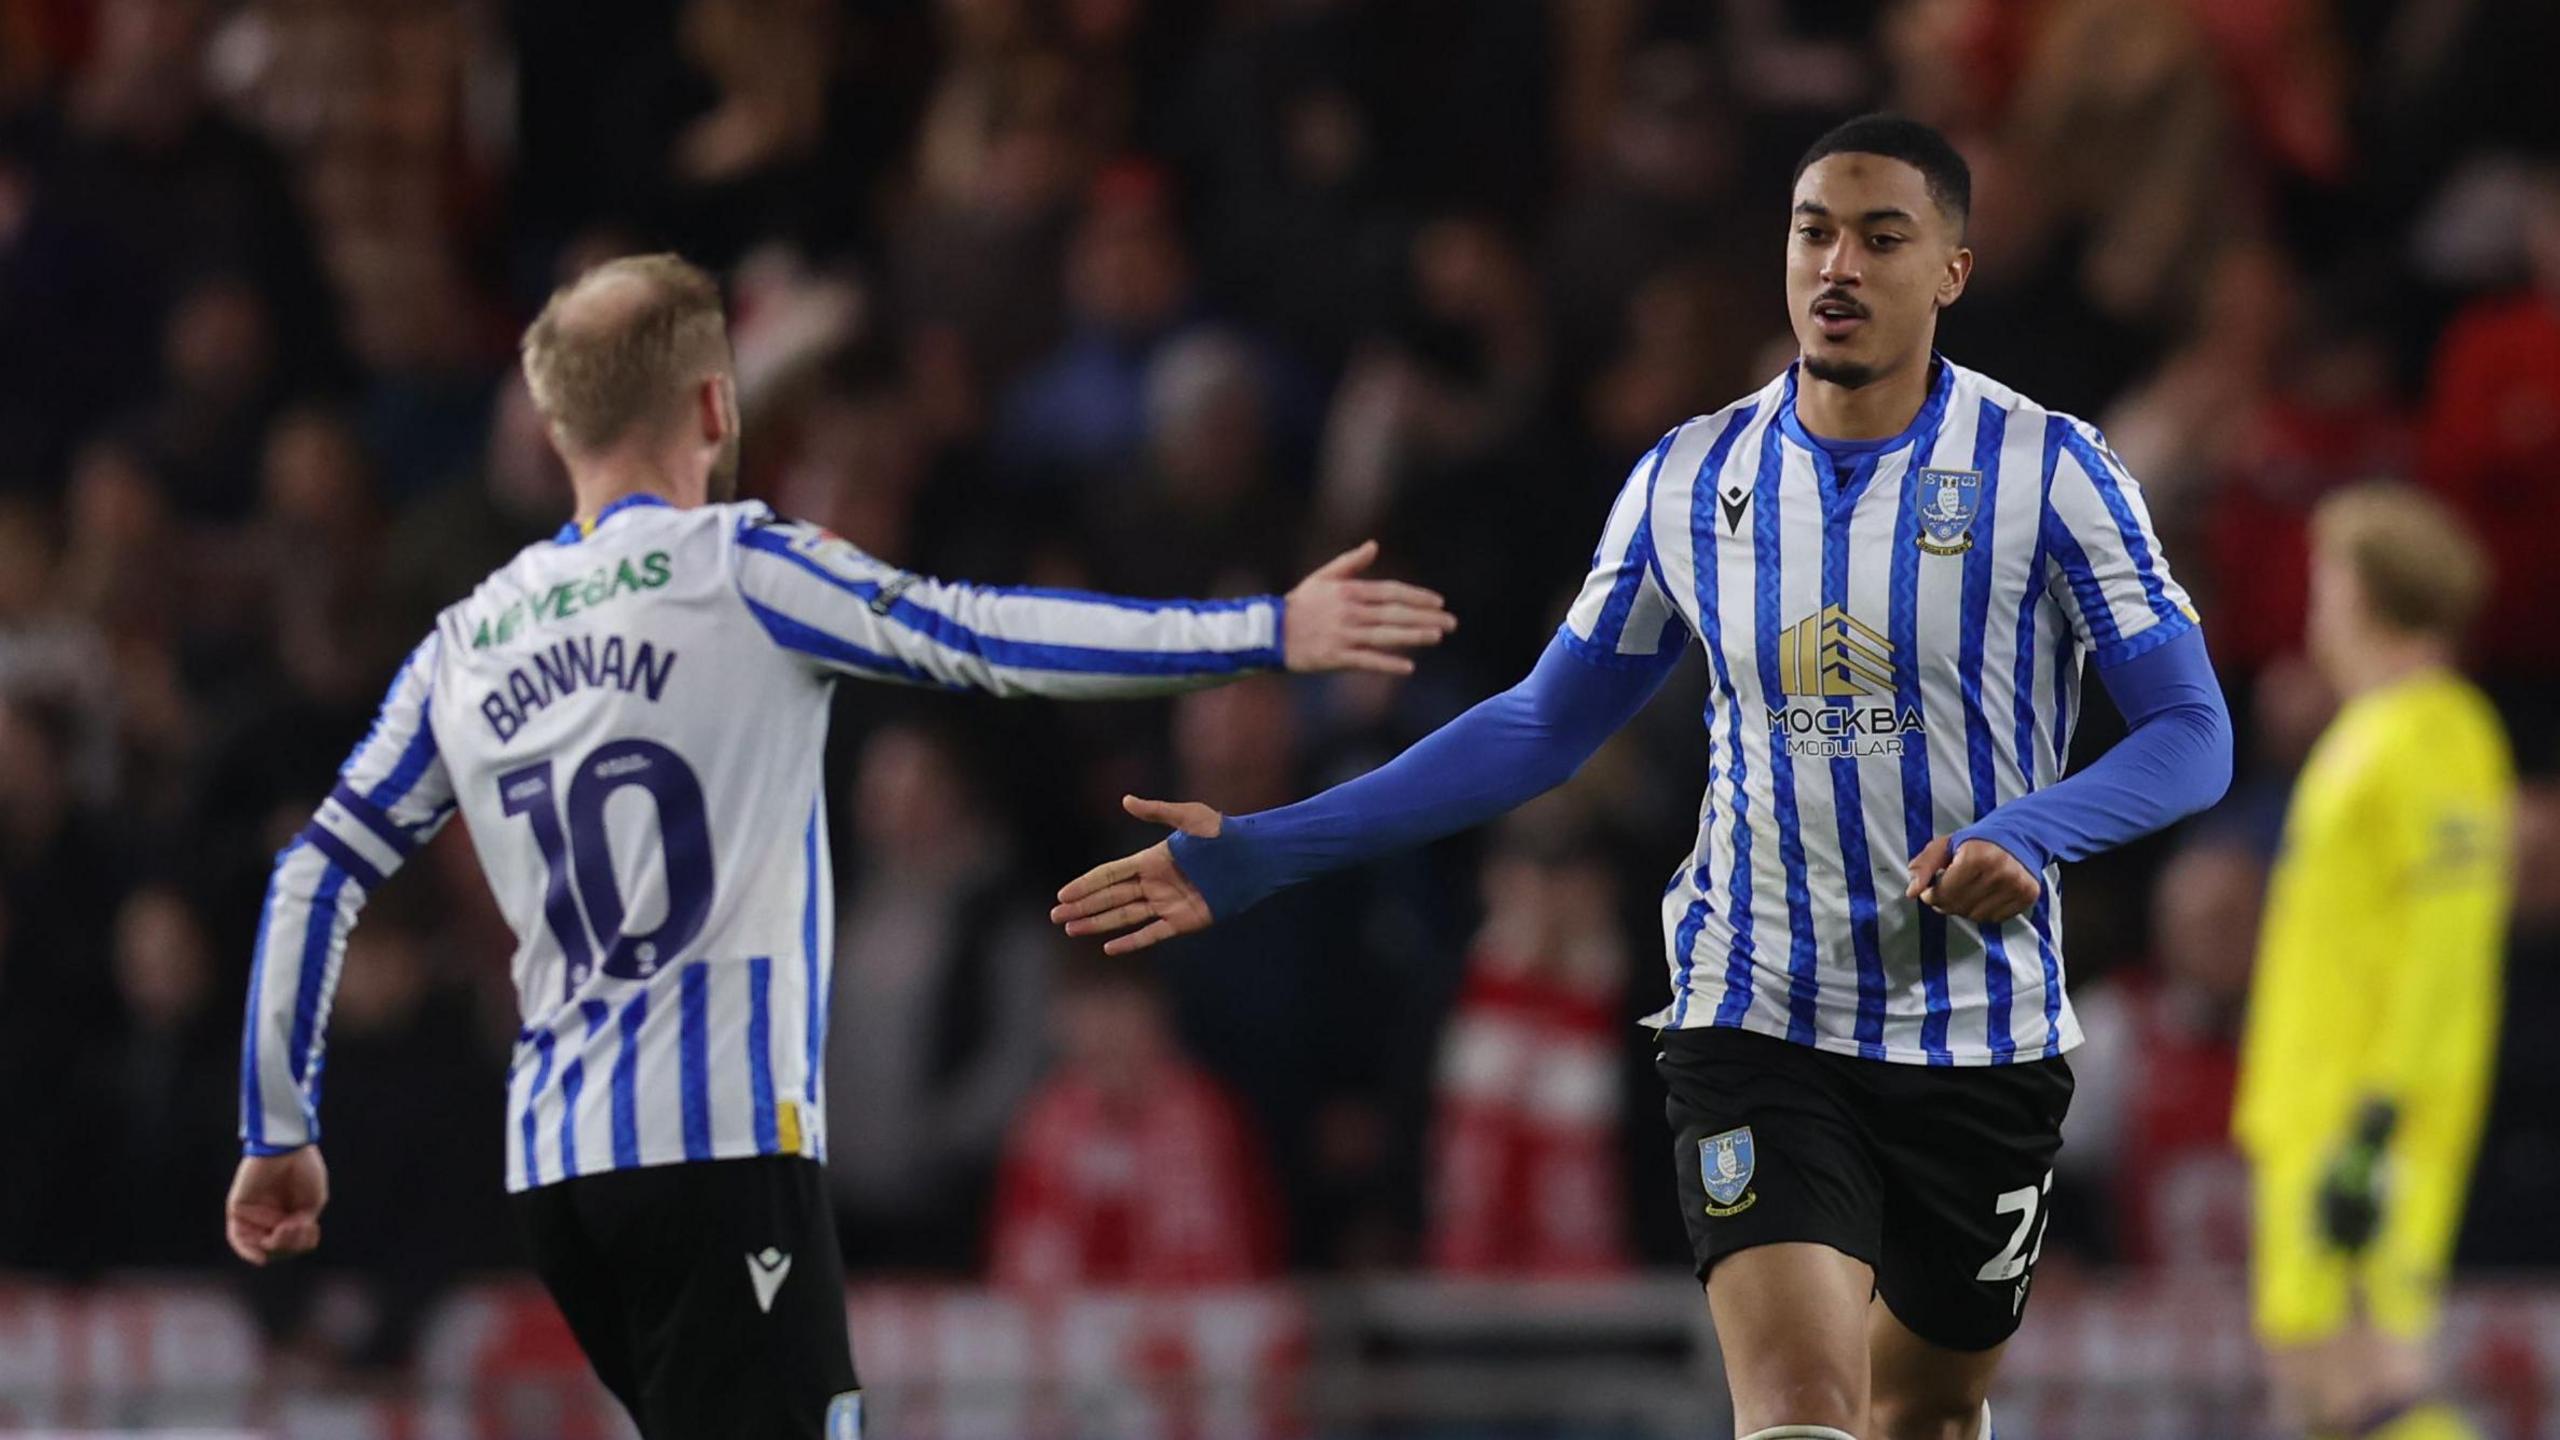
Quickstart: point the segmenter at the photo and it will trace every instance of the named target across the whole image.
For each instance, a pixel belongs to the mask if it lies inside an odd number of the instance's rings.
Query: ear
[[[697,438],[703,445],[716,447],[726,441],[739,427],[732,379],[725,374],[713,373],[702,377],[697,383],[694,396],[697,426]]]
[[[1960,245],[1951,253],[1937,287],[1935,298],[1936,307],[1942,310],[1952,305],[1966,289],[1974,263],[1974,253],[1968,248]]]

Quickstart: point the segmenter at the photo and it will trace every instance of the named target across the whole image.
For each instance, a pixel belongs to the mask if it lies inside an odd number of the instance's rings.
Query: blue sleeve
[[[1956,845],[1978,838],[1997,844],[2039,875],[2055,860],[2080,860],[2147,834],[2216,802],[2227,789],[2232,773],[2232,725],[2200,629],[2189,629],[2170,641],[2101,671],[2102,682],[2128,723],[2128,735],[2083,771],[2004,805],[1952,837]]]
[[[1170,842],[1176,862],[1204,895],[1214,916],[1228,919],[1276,891],[1321,873],[1354,864],[1466,829],[1506,812],[1565,781],[1655,694],[1683,652],[1633,657],[1601,653],[1561,633],[1522,682],[1470,709],[1377,770],[1296,804],[1260,813],[1227,817],[1215,840],[1175,834]]]

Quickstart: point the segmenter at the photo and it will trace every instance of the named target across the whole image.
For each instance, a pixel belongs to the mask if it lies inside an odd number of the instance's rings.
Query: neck
[[[2448,668],[2452,658],[2446,646],[2432,639],[2420,637],[2376,637],[2357,647],[2337,665],[2334,679],[2343,702],[2386,688],[2423,672]]]
[[[1925,351],[1916,363],[1906,362],[1867,385],[1853,389],[1819,379],[1800,365],[1796,405],[1797,417],[1809,432],[1822,439],[1862,441],[1888,439],[1908,428],[1928,398],[1934,365]]]
[[[571,467],[571,481],[576,504],[574,519],[582,525],[592,523],[605,508],[620,500],[639,495],[650,495],[682,507],[686,488],[675,469],[652,457],[617,454],[580,462]],[[695,495],[702,493],[702,483],[697,479],[690,488]]]

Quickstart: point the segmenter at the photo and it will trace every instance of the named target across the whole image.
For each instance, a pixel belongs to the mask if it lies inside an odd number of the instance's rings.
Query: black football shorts
[[[2053,1165],[2074,1081],[2062,1057],[1993,1066],[1939,1067],[1866,1060],[1729,1027],[1664,1031],[1658,1045],[1682,1209],[1702,1280],[1723,1256],[1762,1244],[1809,1241],[1847,1253],[1875,1269],[1877,1292],[1901,1323],[1931,1345],[1976,1352],[2005,1342],[2019,1324],[2045,1228]]]
[[[512,1197],[536,1268],[601,1379],[627,1407],[646,1440],[729,1440],[746,1436],[857,1440],[861,1410],[847,1323],[844,1273],[820,1164],[795,1156],[765,1156],[599,1172],[538,1187]]]

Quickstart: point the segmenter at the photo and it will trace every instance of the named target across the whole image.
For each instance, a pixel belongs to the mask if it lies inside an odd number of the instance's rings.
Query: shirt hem
[[[715,1144],[709,1153],[698,1157],[679,1155],[652,1157],[644,1156],[629,1165],[608,1163],[591,1167],[583,1167],[575,1174],[545,1174],[541,1180],[530,1183],[511,1177],[506,1184],[506,1194],[520,1194],[572,1180],[605,1174],[675,1165],[772,1156],[808,1159],[823,1164],[823,1147],[810,1154],[777,1144],[767,1148],[750,1139],[742,1143]]]
[[[1885,1045],[1875,1050],[1850,1037],[1818,1035],[1809,1042],[1794,1040],[1782,1030],[1772,1030],[1741,1021],[1719,1023],[1710,1009],[1702,1016],[1696,1006],[1676,1027],[1670,1023],[1673,1011],[1668,1007],[1644,1018],[1642,1024],[1659,1030],[1676,1029],[1685,1031],[1718,1028],[1737,1029],[1839,1055],[1891,1064],[1945,1068],[1990,1068],[2034,1062],[2049,1058],[2042,1042],[2018,1045],[2014,1053],[2005,1060],[1986,1051],[1958,1051],[1935,1057],[1924,1047]],[[2053,1054],[2057,1056],[2076,1050],[2084,1038],[2075,1027],[2063,1034]]]

